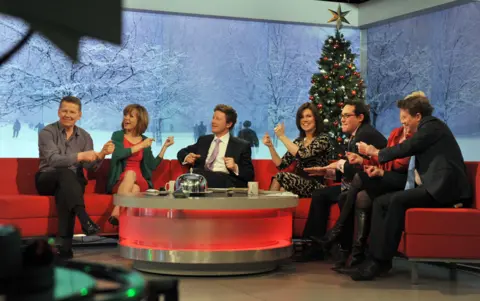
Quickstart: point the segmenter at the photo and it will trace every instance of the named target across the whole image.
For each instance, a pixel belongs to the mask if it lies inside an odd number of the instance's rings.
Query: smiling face
[[[342,111],[341,116],[342,132],[348,134],[353,134],[363,121],[364,118],[363,113],[356,117],[355,110],[355,106],[353,105],[345,105]]]
[[[214,112],[211,123],[212,131],[215,135],[219,136],[219,137],[224,135],[229,132],[230,127],[231,128],[232,124],[231,122],[227,122],[226,114],[218,110]]]
[[[315,131],[316,127],[316,121],[314,115],[314,114],[311,109],[304,109],[300,118],[300,125],[302,129],[306,133],[312,133]]]
[[[68,128],[73,128],[76,122],[80,119],[82,114],[81,113],[80,106],[74,103],[63,101],[60,106],[58,112],[59,121],[61,125],[65,128],[70,129]]]
[[[138,111],[134,109],[127,112],[125,113],[123,119],[123,124],[122,122],[123,128],[126,132],[135,132],[137,128],[138,120]]]
[[[408,134],[412,134],[416,132],[419,124],[422,118],[421,114],[418,113],[413,116],[405,109],[400,109],[400,121],[402,124],[404,128],[405,133]]]

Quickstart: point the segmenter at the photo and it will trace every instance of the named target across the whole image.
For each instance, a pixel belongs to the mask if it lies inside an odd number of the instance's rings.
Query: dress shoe
[[[382,276],[386,274],[391,270],[392,266],[392,260],[386,261],[380,261],[373,259],[369,259],[363,264],[354,272],[353,272],[351,276],[352,280],[357,281],[369,281],[373,280],[377,277]]]
[[[118,217],[114,216],[110,216],[108,219],[108,221],[111,225],[115,226],[119,226],[119,221]]]
[[[82,230],[84,233],[84,234],[88,236],[97,234],[100,230],[100,227],[91,220],[90,219],[84,224],[82,224]]]

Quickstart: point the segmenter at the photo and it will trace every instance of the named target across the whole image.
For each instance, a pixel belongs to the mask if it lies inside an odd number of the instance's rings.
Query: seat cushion
[[[152,183],[154,188],[156,189],[163,188],[168,181],[172,179],[173,180],[175,180],[171,178],[171,172],[170,170],[171,164],[170,160],[166,160],[165,158],[153,172],[152,175]]]
[[[407,234],[442,235],[480,236],[480,210],[476,209],[452,208],[438,208],[432,209],[418,208],[408,210],[406,214],[405,231]]]
[[[430,258],[447,259],[451,258],[458,259],[480,259],[480,236],[465,236],[457,234],[451,235],[436,235],[414,234],[407,234],[405,239],[406,245],[405,255],[410,258]]]
[[[54,197],[52,196],[28,195],[0,195],[0,219],[18,219],[33,218],[56,217],[57,215]],[[87,214],[95,216],[108,216],[113,208],[112,195],[90,193],[86,193],[84,197]]]

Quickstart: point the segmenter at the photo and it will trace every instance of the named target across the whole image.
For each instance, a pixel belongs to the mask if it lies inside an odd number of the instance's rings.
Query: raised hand
[[[273,147],[273,144],[271,139],[268,133],[265,133],[264,137],[263,138],[263,144],[268,147]]]
[[[164,144],[164,147],[168,147],[174,144],[174,138],[173,136],[169,136],[166,140]]]
[[[153,138],[146,138],[146,139],[142,141],[142,147],[145,148],[150,147],[152,144],[154,140]]]
[[[281,137],[285,135],[285,126],[283,122],[281,123],[279,123],[274,129],[275,135],[280,138]]]

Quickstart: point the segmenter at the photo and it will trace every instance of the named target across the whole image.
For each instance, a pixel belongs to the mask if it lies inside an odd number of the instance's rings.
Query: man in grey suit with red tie
[[[370,145],[359,143],[359,152],[365,155],[378,156],[380,163],[391,161],[397,158],[411,157],[409,173],[405,190],[386,194],[375,199],[373,205],[370,250],[371,258],[358,268],[352,276],[352,280],[371,280],[380,275],[389,271],[392,267],[392,260],[398,248],[405,225],[405,215],[407,210],[411,208],[426,208],[451,207],[459,203],[468,206],[471,201],[472,194],[462,154],[456,139],[446,124],[440,120],[432,116],[433,108],[423,92],[415,92],[399,101],[397,105],[400,110],[400,119],[403,125],[410,128],[415,134],[409,139],[395,146],[379,150]]]
[[[251,149],[249,143],[241,139],[231,136],[229,132],[235,125],[237,118],[237,113],[231,106],[220,104],[215,107],[211,125],[213,134],[199,137],[198,141],[194,144],[180,150],[177,155],[178,159],[182,164],[192,166],[195,173],[202,174],[207,180],[208,186],[218,188],[241,187],[247,187],[248,182],[254,180],[254,170],[251,158]]]

